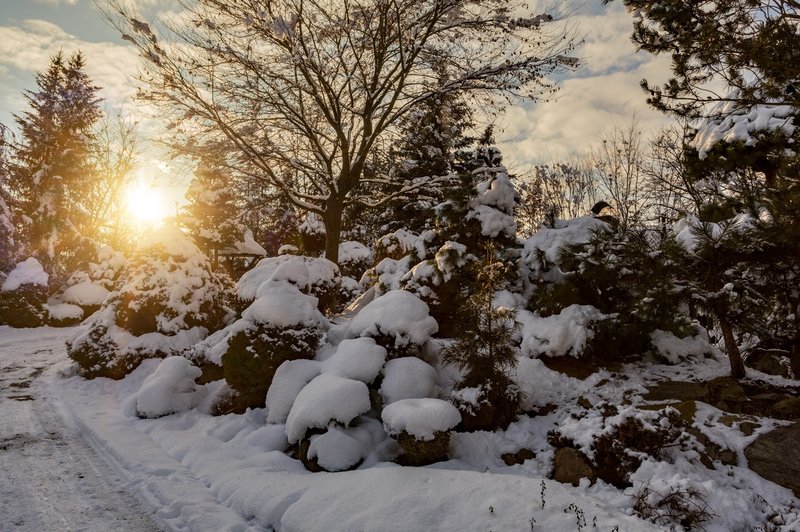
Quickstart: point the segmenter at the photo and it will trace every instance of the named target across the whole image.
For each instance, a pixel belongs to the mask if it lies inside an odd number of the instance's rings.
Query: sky
[[[561,0],[555,5],[573,11],[570,21],[584,37],[584,44],[573,54],[584,60],[580,69],[562,78],[556,101],[535,103],[527,102],[509,109],[497,119],[496,134],[506,161],[522,166],[583,153],[607,131],[630,121],[634,114],[644,132],[654,132],[669,122],[667,118],[648,107],[639,83],[643,77],[656,82],[665,79],[670,65],[667,58],[656,58],[644,52],[638,52],[630,41],[631,19],[619,1],[606,6],[599,0]],[[134,78],[139,60],[132,46],[122,40],[117,32],[105,22],[94,0],[0,0],[0,122],[13,126],[12,114],[26,110],[22,90],[35,88],[34,73],[46,68],[50,57],[61,48],[67,54],[79,49],[86,54],[88,73],[102,89],[108,110],[122,109],[135,115],[137,107]],[[146,148],[140,175],[142,179],[151,179],[175,185],[162,155],[152,148]],[[134,0],[146,16],[155,17],[161,12],[178,9],[176,0]],[[172,193],[179,196],[182,188],[178,185]]]

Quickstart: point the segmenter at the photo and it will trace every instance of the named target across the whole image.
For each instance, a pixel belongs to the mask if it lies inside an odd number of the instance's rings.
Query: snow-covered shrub
[[[326,238],[326,231],[325,226],[321,218],[316,213],[309,213],[306,218],[299,227],[299,231],[301,247],[303,254],[313,256],[321,254],[325,250]]]
[[[438,329],[435,319],[430,316],[428,306],[412,293],[402,290],[392,290],[372,301],[357,314],[350,324],[349,332],[352,337],[370,337],[387,350],[390,357],[413,355],[418,354],[423,346]]]
[[[236,287],[239,307],[243,309],[256,299],[262,296],[268,285],[268,281],[287,282],[295,286],[304,294],[310,295],[316,298],[321,311],[333,310],[337,304],[341,288],[341,277],[337,265],[327,259],[290,255],[284,255],[276,257],[269,257],[261,260],[255,267],[244,274],[237,283]]]
[[[185,358],[180,356],[172,356],[163,360],[156,369],[144,382],[135,397],[137,415],[142,418],[155,418],[185,411],[196,406],[199,400],[198,387],[195,381],[201,375],[202,371]]]
[[[372,250],[360,242],[354,241],[346,241],[339,244],[339,265],[342,275],[356,279],[360,279],[363,274],[372,264],[373,255]]]
[[[225,304],[232,289],[226,282],[227,277],[221,277],[213,273],[209,259],[177,228],[165,227],[150,237],[130,264],[122,287],[109,295],[100,309],[77,329],[68,343],[68,355],[80,365],[82,375],[88,378],[103,376],[120,379],[146,358],[163,357],[179,354],[223,326],[230,318],[230,311]]]
[[[37,259],[31,257],[22,262],[18,263],[5,279],[0,287],[0,324],[6,324],[15,327],[37,327],[45,324],[48,318],[48,312],[46,304],[48,293],[48,276]]]
[[[383,377],[379,391],[384,403],[389,404],[405,399],[433,397],[436,390],[436,380],[437,376],[435,368],[415,357],[403,357],[388,361],[383,368]]]
[[[299,392],[312,380],[321,374],[322,366],[319,361],[306,359],[286,360],[279,366],[274,375],[266,395],[267,423],[281,424],[285,423],[292,406]]]
[[[77,325],[83,320],[84,313],[84,309],[79,306],[73,304],[52,302],[47,304],[48,314],[49,315],[48,324],[54,327],[65,327]]]
[[[265,398],[276,371],[286,360],[309,359],[314,356],[328,322],[317,308],[317,298],[303,293],[293,284],[287,281],[270,280],[260,285],[257,299],[242,313],[242,318],[231,325],[218,341],[219,348],[211,348],[221,353],[219,359],[225,380],[237,394],[227,409],[240,412],[249,407],[264,407]]]
[[[374,259],[376,264],[387,258],[395,260],[399,260],[410,255],[415,262],[425,258],[428,254],[428,249],[437,234],[433,231],[427,231],[419,235],[410,231],[403,229],[398,230],[380,237],[375,243]]]
[[[344,340],[340,342],[335,353],[322,363],[323,371],[328,374],[336,375],[370,384],[375,380],[384,365],[387,354],[386,349],[376,344],[372,338],[358,338],[356,339]]]
[[[293,404],[286,421],[286,431],[289,443],[296,443],[305,438],[308,431],[312,429],[327,429],[331,423],[337,423],[343,426],[347,426],[358,416],[370,410],[370,400],[368,388],[363,382],[345,378],[330,374],[322,374],[309,382],[298,394]]]
[[[558,224],[556,229],[543,229],[526,243],[524,260],[533,289],[528,308],[538,315],[525,327],[526,349],[550,355],[559,354],[557,349],[543,345],[537,346],[535,329],[539,328],[545,334],[538,336],[547,341],[557,339],[563,326],[569,326],[579,334],[572,338],[585,339],[571,346],[572,356],[585,356],[600,360],[611,361],[644,354],[652,349],[651,334],[657,329],[669,331],[679,337],[697,334],[689,317],[681,283],[677,282],[675,263],[669,258],[676,242],[654,231],[629,229],[625,232],[613,232],[602,222],[585,217],[566,224]]]
[[[397,440],[403,452],[398,461],[404,465],[419,466],[445,460],[449,449],[450,432],[461,420],[461,414],[453,405],[440,399],[424,398],[420,399],[405,399],[394,402],[383,409],[381,416],[386,432]]]

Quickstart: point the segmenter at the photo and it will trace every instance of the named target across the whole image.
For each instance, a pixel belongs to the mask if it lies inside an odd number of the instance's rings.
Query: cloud
[[[631,20],[621,5],[612,6],[605,11],[594,9],[587,14],[582,12],[572,19],[586,32],[585,43],[576,54],[585,60],[580,69],[559,83],[560,88],[555,101],[523,104],[507,111],[497,123],[503,133],[498,135],[506,160],[512,163],[539,162],[583,153],[603,134],[615,126],[629,122],[634,115],[644,133],[652,133],[669,123],[671,119],[647,106],[646,97],[639,84],[643,78],[659,83],[669,74],[669,58],[653,56],[644,52],[638,52],[630,40]]]
[[[33,0],[38,3],[50,6],[58,6],[62,5],[73,6],[77,4],[79,0]]]
[[[91,42],[80,39],[66,32],[57,25],[46,20],[24,20],[19,26],[0,26],[0,68],[9,69],[10,73],[3,77],[29,78],[31,73],[46,69],[53,54],[62,49],[66,55],[81,50],[86,57],[86,72],[102,90],[102,94],[113,107],[131,98],[136,91],[133,76],[137,72],[138,58],[136,51],[127,45],[104,42]]]

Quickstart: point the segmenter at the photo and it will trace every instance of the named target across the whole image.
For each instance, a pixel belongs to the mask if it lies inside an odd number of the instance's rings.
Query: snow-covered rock
[[[450,403],[439,399],[425,398],[421,399],[406,399],[395,402],[385,407],[381,415],[387,433],[393,435],[405,432],[412,435],[419,440],[429,441],[433,439],[436,432],[443,432],[451,430],[461,421],[461,415],[456,407]]]

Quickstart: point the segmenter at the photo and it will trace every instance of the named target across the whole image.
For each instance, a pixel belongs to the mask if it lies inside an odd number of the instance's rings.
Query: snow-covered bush
[[[403,290],[392,290],[372,301],[357,314],[350,324],[349,332],[352,337],[371,337],[389,352],[390,357],[413,355],[418,354],[423,346],[438,329],[437,321],[429,315],[429,308],[424,302],[411,293]]]
[[[22,262],[18,263],[5,279],[0,287],[0,324],[6,324],[15,327],[37,327],[45,324],[48,318],[48,312],[46,304],[48,293],[48,276],[37,259],[31,257]]]
[[[322,219],[316,213],[309,213],[306,218],[300,225],[298,229],[300,237],[301,249],[304,255],[315,256],[320,254],[325,250],[326,236],[326,230]]]
[[[225,302],[229,300],[232,287],[226,283],[227,277],[221,277],[213,273],[209,259],[177,228],[165,227],[150,237],[143,245],[136,258],[131,262],[122,287],[108,296],[101,309],[77,329],[68,343],[68,354],[80,365],[82,375],[88,378],[102,376],[120,379],[146,358],[163,357],[179,354],[225,324],[230,318],[230,312]]]
[[[289,255],[283,255],[276,257],[269,257],[261,260],[255,267],[244,274],[237,283],[236,287],[239,307],[244,308],[263,295],[269,281],[284,282],[290,283],[296,287],[304,294],[316,297],[320,311],[332,310],[336,307],[341,288],[341,277],[338,268],[335,263],[323,258]]]
[[[398,461],[405,465],[419,466],[445,460],[449,449],[450,432],[461,420],[461,414],[453,405],[440,399],[424,398],[420,399],[405,399],[394,402],[383,409],[381,416],[386,432],[397,440],[403,452]]]
[[[339,244],[339,267],[343,276],[359,279],[372,264],[373,255],[372,250],[360,242],[354,241],[346,241]]]
[[[180,356],[172,356],[163,360],[156,369],[144,382],[135,397],[137,415],[142,418],[155,418],[185,411],[196,406],[199,400],[198,387],[195,381],[201,375],[202,371],[185,358]]]
[[[403,357],[388,361],[383,368],[383,377],[379,391],[384,403],[389,404],[406,399],[433,397],[436,391],[436,380],[437,376],[435,368],[415,357]]]
[[[272,280],[260,285],[257,299],[242,313],[242,318],[229,326],[217,341],[217,346],[210,346],[211,355],[204,355],[213,363],[218,363],[222,366],[224,378],[237,394],[227,410],[240,412],[249,407],[263,407],[266,395],[276,371],[286,360],[311,359],[316,352],[328,322],[317,308],[317,298],[304,294],[293,284],[287,281]],[[221,353],[218,359],[214,356],[214,352]]]

